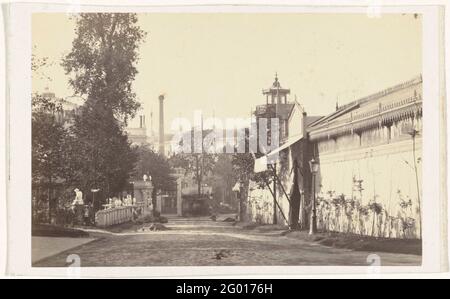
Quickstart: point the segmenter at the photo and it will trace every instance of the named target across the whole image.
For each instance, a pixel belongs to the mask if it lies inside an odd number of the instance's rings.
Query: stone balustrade
[[[123,207],[117,207],[111,209],[101,210],[96,213],[95,218],[96,226],[101,227],[106,227],[110,226],[124,223],[129,222],[133,220],[133,209],[139,208],[135,206],[125,206]]]

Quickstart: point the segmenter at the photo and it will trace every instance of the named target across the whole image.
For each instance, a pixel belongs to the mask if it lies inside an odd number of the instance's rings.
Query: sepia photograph
[[[44,276],[74,278],[107,277],[208,278],[241,275],[245,278],[327,274],[384,275],[448,272],[446,108],[444,26],[444,8],[436,6],[385,6],[371,3],[367,6],[255,5],[138,5],[131,0],[100,6],[85,4],[12,4],[3,6],[6,52],[6,223],[6,274],[13,276]],[[176,282],[176,294],[252,293],[269,294],[278,289],[268,281],[255,285],[199,284]]]

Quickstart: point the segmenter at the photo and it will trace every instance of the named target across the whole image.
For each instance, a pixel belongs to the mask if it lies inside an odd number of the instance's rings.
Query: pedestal
[[[136,199],[136,203],[143,206],[143,214],[146,215],[150,214],[151,212],[150,208],[149,208],[152,203],[152,199],[153,185],[151,181],[138,181],[134,182],[134,196]]]

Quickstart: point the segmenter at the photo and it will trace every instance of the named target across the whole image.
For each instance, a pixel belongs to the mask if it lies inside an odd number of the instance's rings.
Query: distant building
[[[66,128],[72,125],[76,115],[79,113],[79,110],[83,103],[83,99],[75,96],[71,97],[63,98],[56,97],[55,93],[49,91],[45,91],[41,96],[45,98],[56,105],[60,108],[55,116],[58,121],[63,123]]]
[[[288,101],[287,96],[291,90],[282,88],[277,76],[271,88],[263,91],[266,98],[266,104],[257,106],[255,113],[257,122],[261,118],[279,118],[279,145],[261,157],[255,160],[255,172],[262,172],[268,170],[276,173],[276,178],[267,179],[267,185],[263,188],[254,182],[250,183],[248,202],[248,211],[250,220],[262,223],[289,223],[290,219],[295,218],[296,224],[301,216],[298,211],[305,206],[305,192],[303,191],[292,197],[294,181],[298,177],[294,175],[296,168],[298,173],[302,173],[302,178],[297,187],[303,190],[309,188],[310,181],[307,175],[309,171],[306,166],[310,157],[310,151],[307,139],[307,126],[321,117],[307,116],[305,110],[297,100]],[[268,129],[268,139],[271,139],[271,128],[269,124]],[[263,129],[258,127],[258,133]],[[259,150],[259,154],[264,153]],[[283,186],[279,183],[283,181]]]
[[[161,142],[158,137],[158,142],[155,143],[155,148],[159,149],[162,154],[166,157],[169,157],[173,155],[172,143],[172,139],[174,135],[175,134],[166,133],[165,132],[164,137],[163,145],[160,144]]]
[[[266,104],[257,106],[254,114],[256,118],[258,131],[259,131],[259,121],[262,117],[268,120],[267,125],[268,135],[267,133],[268,140],[268,144],[271,144],[272,136],[270,119],[277,118],[279,123],[279,142],[281,142],[287,138],[289,134],[289,127],[288,120],[291,112],[294,106],[294,103],[288,101],[288,96],[290,93],[290,89],[284,88],[282,87],[276,74],[275,80],[270,88],[263,90],[263,94],[266,99]]]
[[[125,130],[131,143],[135,145],[140,145],[145,144],[149,141],[148,140],[145,115],[139,115],[139,126],[137,127],[127,127]]]
[[[202,214],[209,211],[204,209],[210,206],[212,195],[212,188],[206,184],[201,184],[201,196],[198,195],[198,185],[193,174],[187,174],[185,169],[180,168],[176,168],[172,175],[176,181],[176,188],[173,190],[165,190],[160,192],[157,196],[157,204],[156,209],[163,215],[176,215],[180,216],[193,215],[198,213]]]

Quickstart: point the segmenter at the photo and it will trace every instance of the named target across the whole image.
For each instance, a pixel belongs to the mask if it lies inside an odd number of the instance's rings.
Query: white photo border
[[[295,6],[262,5],[272,1],[248,1],[258,5],[210,5],[196,6],[203,1],[186,1],[194,5],[172,6],[102,6],[80,5],[81,1],[73,1],[74,5],[60,4],[22,4],[18,3],[4,9],[8,13],[7,44],[7,82],[6,89],[8,96],[10,129],[9,150],[10,167],[9,194],[7,210],[8,216],[8,264],[7,273],[11,275],[67,277],[67,268],[32,268],[31,263],[31,49],[31,14],[41,12],[55,13],[80,12],[145,12],[160,13],[164,12],[205,13],[262,13],[367,13],[367,6],[326,6],[314,2],[314,6],[302,6],[312,1],[295,1]],[[446,135],[444,102],[445,96],[442,45],[442,29],[443,11],[442,6],[388,6],[385,0],[380,8],[381,13],[419,13],[423,15],[423,90],[424,100],[423,172],[423,192],[424,196],[423,211],[423,265],[414,267],[382,267],[379,273],[409,273],[439,272],[447,270],[446,207],[446,190],[442,175],[447,175],[442,163],[446,163]],[[81,277],[243,277],[289,277],[306,274],[367,274],[368,267],[327,266],[221,266],[217,267],[127,267],[120,268],[110,267],[80,268]],[[129,3],[137,1],[108,1],[112,3]],[[426,198],[436,199],[428,202]]]

